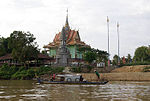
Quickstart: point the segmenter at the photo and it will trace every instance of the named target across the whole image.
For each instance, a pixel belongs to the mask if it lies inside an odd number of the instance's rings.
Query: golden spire
[[[67,12],[67,13],[65,26],[66,28],[68,26],[69,28],[68,16],[68,8],[66,12]]]

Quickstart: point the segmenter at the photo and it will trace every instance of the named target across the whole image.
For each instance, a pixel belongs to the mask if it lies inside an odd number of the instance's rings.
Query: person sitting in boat
[[[80,80],[82,83],[83,79],[82,74],[80,77]]]
[[[37,78],[37,82],[40,83],[41,83],[41,80],[39,76],[35,77]]]
[[[51,77],[51,81],[54,81],[55,79],[56,74],[53,74],[52,79]]]
[[[35,73],[35,77],[36,77],[38,83],[41,83],[40,77]]]
[[[94,70],[99,81],[100,78],[100,75],[97,70]]]

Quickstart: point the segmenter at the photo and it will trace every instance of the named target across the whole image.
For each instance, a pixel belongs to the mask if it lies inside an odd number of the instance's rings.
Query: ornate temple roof
[[[70,30],[68,33],[67,35],[66,33],[66,39],[67,37],[66,41],[66,45],[76,45],[89,46],[87,45],[82,41],[80,39],[79,32],[74,30]],[[61,32],[57,33],[59,34],[56,34],[54,39],[53,42],[49,43],[48,45],[44,46],[44,48],[48,48],[55,47],[59,46],[60,42],[60,38]]]
[[[66,35],[65,33],[66,37],[66,45],[78,45],[85,46],[89,47],[90,46],[86,44],[82,41],[81,41],[79,33],[79,31],[73,30],[71,30],[68,22],[68,12],[67,10],[66,22],[64,27],[65,31]],[[53,42],[49,43],[49,44],[44,46],[44,48],[47,48],[58,47],[60,43],[60,40],[61,32],[60,32],[56,34],[54,38]]]

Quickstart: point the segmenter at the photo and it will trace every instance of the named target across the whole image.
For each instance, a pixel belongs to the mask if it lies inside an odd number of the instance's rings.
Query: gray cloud
[[[15,7],[19,9],[23,9],[34,8],[43,7],[44,5],[41,0],[13,0],[14,7]]]
[[[149,33],[150,19],[149,21],[150,15],[150,1],[148,0],[90,0],[6,0],[8,1],[3,0],[0,5],[0,10],[1,14],[0,19],[0,31],[1,35],[7,37],[14,30],[18,30],[29,31],[34,34],[37,39],[37,41],[41,48],[43,45],[47,44],[52,41],[56,33],[60,31],[65,22],[66,13],[66,9],[69,8],[69,20],[70,26],[74,29],[78,30],[79,28],[81,39],[95,48],[98,48],[102,50],[107,50],[107,28],[106,17],[109,16],[110,22],[110,46],[111,58],[115,54],[117,54],[117,41],[116,24],[118,20],[120,24],[120,50],[121,56],[125,56],[129,53],[133,55],[136,48],[143,45],[148,45],[150,40]]]

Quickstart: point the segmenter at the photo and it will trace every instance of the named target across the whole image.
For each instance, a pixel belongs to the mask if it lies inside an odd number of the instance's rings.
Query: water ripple
[[[142,100],[149,101],[150,99],[150,82],[129,82],[123,81],[125,82],[120,81],[114,82],[109,82],[108,84],[104,85],[62,85],[44,84],[40,85],[33,82],[33,81],[11,81],[11,83],[6,85],[0,83],[0,100],[4,100],[5,101],[10,100],[19,101],[30,100],[34,100],[36,101],[38,99],[42,101],[87,101],[101,101],[99,100],[106,101],[144,101]],[[24,84],[23,82],[24,82],[26,83]],[[17,82],[17,86],[16,84]]]

